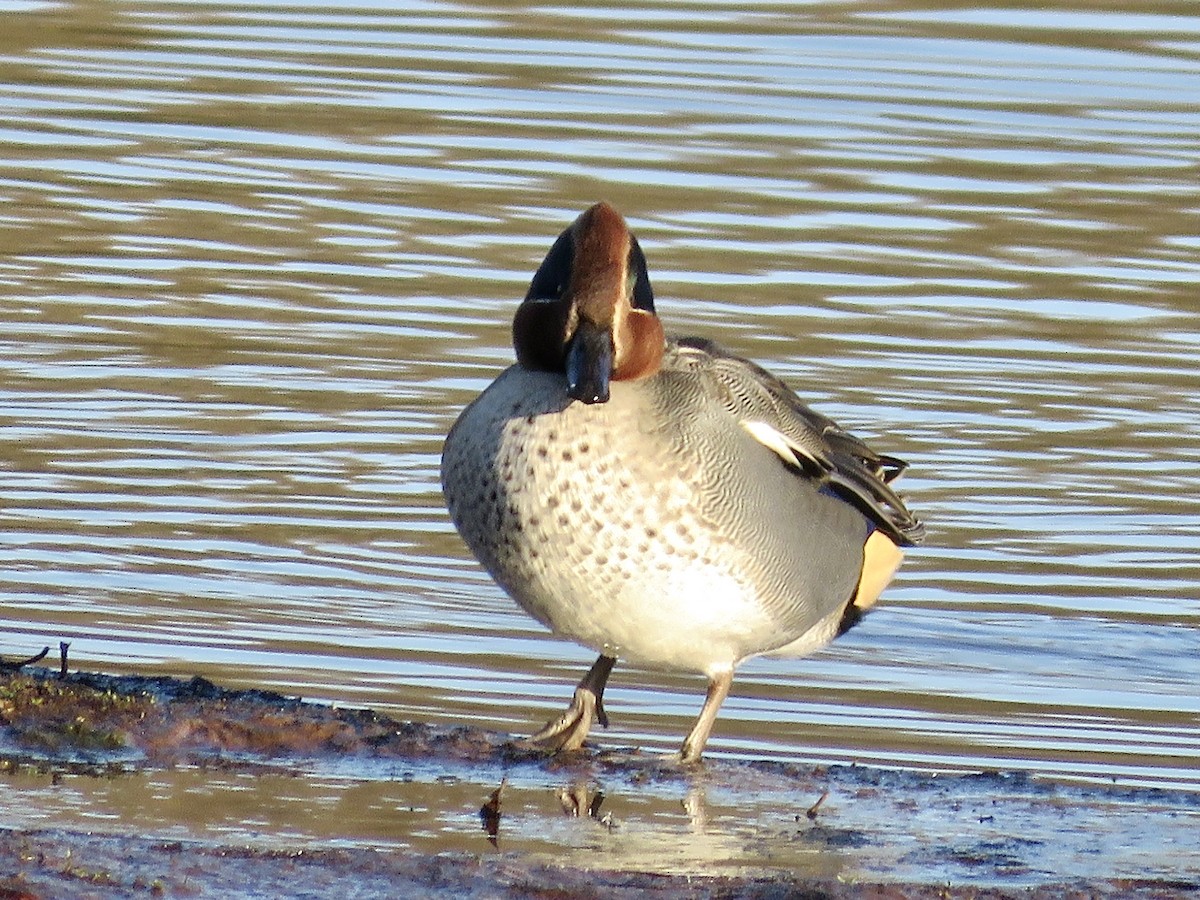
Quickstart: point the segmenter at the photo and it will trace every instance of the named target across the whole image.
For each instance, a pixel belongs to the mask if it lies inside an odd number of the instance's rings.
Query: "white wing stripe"
[[[781,432],[767,423],[760,420],[741,419],[739,424],[760,443],[777,454],[789,465],[799,465],[803,468],[807,468],[801,460],[807,460],[820,469],[827,469],[829,465],[800,445],[790,440]]]

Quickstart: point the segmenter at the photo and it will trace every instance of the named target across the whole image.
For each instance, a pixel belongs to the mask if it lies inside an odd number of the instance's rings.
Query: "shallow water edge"
[[[42,668],[0,678],[0,796],[1,896],[60,897],[70,882],[93,896],[234,896],[247,885],[273,896],[317,896],[332,883],[353,884],[355,897],[394,896],[399,884],[418,894],[535,896],[547,890],[599,895],[738,896],[810,891],[815,896],[1037,896],[1079,890],[1093,895],[1179,897],[1200,893],[1200,793],[1058,780],[997,771],[957,774],[719,759],[684,769],[635,748],[588,750],[553,758],[524,748],[508,734],[399,721],[364,710],[309,703],[267,691],[227,691],[205,680],[73,673],[63,679]],[[493,816],[480,814],[503,784]]]

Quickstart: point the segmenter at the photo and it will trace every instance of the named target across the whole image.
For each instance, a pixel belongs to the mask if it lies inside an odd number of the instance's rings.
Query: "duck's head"
[[[610,382],[640,379],[658,372],[664,352],[664,331],[654,311],[653,296],[642,251],[618,211],[603,201],[586,210],[559,236],[536,273],[513,321],[513,339],[518,362],[526,368],[564,373],[570,396],[587,404],[608,401]]]

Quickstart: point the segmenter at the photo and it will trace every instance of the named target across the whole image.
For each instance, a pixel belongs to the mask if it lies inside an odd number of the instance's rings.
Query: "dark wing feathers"
[[[808,408],[782,381],[754,363],[731,354],[709,340],[683,337],[675,343],[684,351],[707,357],[705,368],[719,381],[729,410],[755,436],[803,474],[827,485],[833,492],[856,507],[898,545],[912,545],[923,539],[924,527],[890,485],[908,465],[896,457],[879,454],[829,418]]]

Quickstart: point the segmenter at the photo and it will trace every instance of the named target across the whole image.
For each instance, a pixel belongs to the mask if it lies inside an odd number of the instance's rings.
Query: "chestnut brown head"
[[[585,403],[603,403],[609,398],[609,382],[641,379],[657,372],[664,352],[664,331],[654,311],[653,296],[642,251],[619,212],[603,201],[587,209],[559,236],[536,273],[513,321],[513,339],[518,362],[527,368],[564,373],[570,396]]]

